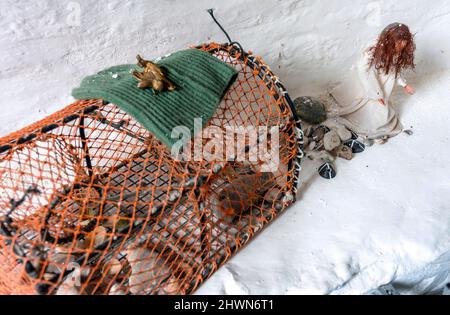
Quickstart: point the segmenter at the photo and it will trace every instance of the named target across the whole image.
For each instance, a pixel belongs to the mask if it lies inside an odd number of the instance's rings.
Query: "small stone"
[[[344,145],[341,145],[333,151],[333,155],[338,156],[336,157],[342,158],[348,160],[352,160],[353,158],[353,154],[352,150],[348,147]]]
[[[411,130],[405,130],[404,133],[405,133],[409,136],[411,136],[415,133]]]
[[[127,295],[126,291],[120,284],[116,283],[110,288],[109,295]]]
[[[312,139],[317,142],[323,139],[325,134],[331,130],[327,127],[322,125],[315,128],[312,134]]]
[[[293,196],[292,192],[287,192],[283,198],[282,197],[282,202],[285,204],[291,204],[294,200],[294,194]]]
[[[71,295],[80,295],[80,290],[74,286],[68,285],[64,283],[63,283],[57,291],[56,295],[70,296]]]
[[[326,163],[330,163],[334,162],[336,158],[329,152],[324,150],[324,151],[319,152],[316,158],[321,160],[322,161]]]
[[[331,130],[331,131],[324,135],[324,147],[326,151],[332,151],[341,145],[341,140],[336,130]]]
[[[325,121],[327,118],[325,107],[320,101],[314,98],[303,96],[305,97],[300,97],[294,100],[295,108],[300,118],[304,121],[308,123],[315,124],[319,124]]]
[[[314,150],[316,151],[320,151],[324,150],[324,139],[321,139],[321,140],[317,142],[315,147]]]
[[[324,150],[320,151],[316,151],[310,152],[307,156],[310,160],[315,161],[313,160],[320,161],[321,161],[325,163],[331,163],[335,161],[336,157],[331,154],[331,153]]]
[[[303,146],[306,147],[307,147],[310,141],[308,137],[304,136],[303,139]]]
[[[309,151],[313,151],[316,147],[317,143],[314,141],[313,141],[309,143],[308,148]]]
[[[145,248],[136,248],[127,250],[127,259],[131,267],[131,274],[129,278],[129,282],[130,292],[133,294],[143,294],[152,292],[158,284],[162,277],[166,276],[169,272],[160,262],[156,252],[152,252]]]
[[[75,269],[73,272],[68,275],[58,288],[56,295],[81,295],[81,293],[79,287],[81,284],[81,273],[79,269]]]
[[[352,134],[345,126],[341,126],[337,128],[336,129],[336,130],[341,140],[342,141],[344,142],[349,140],[352,139]]]
[[[281,198],[282,198],[283,194],[280,188],[274,188],[270,190],[264,195],[264,200],[272,204],[273,203]]]
[[[363,138],[362,143],[367,147],[372,147],[375,143],[376,142],[372,139],[366,139],[368,138],[364,139]],[[353,140],[355,140],[354,138]]]
[[[185,294],[183,287],[180,282],[175,276],[171,276],[164,284],[163,282],[162,286],[163,287],[158,290],[158,295],[176,295]]]
[[[118,260],[116,259],[112,259],[111,261],[103,266],[102,271],[103,274],[109,274],[109,275],[114,277],[115,276],[117,277],[120,273],[122,271],[123,267],[122,263]]]

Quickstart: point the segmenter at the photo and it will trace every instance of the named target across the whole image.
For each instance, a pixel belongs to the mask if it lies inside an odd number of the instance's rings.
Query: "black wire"
[[[89,177],[92,178],[93,174],[92,160],[91,159],[90,155],[89,148],[85,132],[84,118],[83,114],[82,116],[80,116],[79,128],[79,132],[82,143],[82,144],[84,151],[86,165],[88,169]]]
[[[207,12],[209,13],[211,17],[214,21],[219,27],[223,32],[227,38],[230,44],[231,42],[232,44],[232,41],[230,37],[226,31],[217,20],[214,15],[213,11],[215,10],[211,8],[212,9],[208,9]]]
[[[235,45],[238,46],[239,49],[242,55],[244,54],[244,50],[242,46],[239,42],[233,41],[232,40],[229,35],[219,22],[218,22],[213,13],[214,9],[210,8],[212,9],[208,9],[207,11],[210,15],[214,22],[215,22],[225,35],[227,37],[229,45],[231,46]],[[241,60],[243,57],[244,56],[241,56]]]

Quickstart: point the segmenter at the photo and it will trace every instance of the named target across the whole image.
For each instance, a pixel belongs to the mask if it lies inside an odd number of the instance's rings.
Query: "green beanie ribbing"
[[[126,112],[131,115],[162,142],[171,148],[178,139],[171,139],[172,130],[177,126],[186,126],[194,136],[194,118],[203,118],[203,127],[208,123],[228,89],[237,77],[237,70],[208,53],[195,49],[190,49],[174,53],[158,62],[158,65],[164,69],[167,78],[176,85],[176,91],[166,91],[153,93],[152,89],[141,89],[137,87],[138,81],[130,73],[132,69],[140,69],[134,65],[125,65],[115,66],[83,79],[80,86],[72,91],[73,97],[77,99],[102,99],[116,105]]]

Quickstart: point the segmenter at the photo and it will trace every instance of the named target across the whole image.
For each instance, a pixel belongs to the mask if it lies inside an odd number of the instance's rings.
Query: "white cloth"
[[[407,85],[404,79],[400,75],[396,78],[395,73],[386,75],[383,71],[379,71],[372,67],[369,68],[370,56],[369,52],[365,50],[359,61],[352,68],[347,78],[339,85],[330,92],[338,104],[333,115],[339,116],[342,123],[347,127],[360,135],[371,139],[375,139],[395,136],[400,133],[403,129],[397,113],[392,107],[390,100],[391,95],[395,86],[399,85],[403,87]],[[380,104],[379,99],[383,99],[385,104],[384,106]]]

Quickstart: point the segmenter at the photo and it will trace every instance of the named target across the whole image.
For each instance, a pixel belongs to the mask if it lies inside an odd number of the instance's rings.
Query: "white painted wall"
[[[212,1],[152,0],[80,0],[76,2],[64,0],[0,0],[0,136],[30,123],[71,102],[70,91],[84,76],[115,64],[133,62],[137,52],[150,58],[205,41],[224,41],[224,37],[204,10],[215,6],[217,15],[233,38],[263,57],[286,84],[293,96],[318,93],[340,80],[362,47],[387,24],[396,21],[408,23],[417,35],[417,72],[409,77],[418,88],[415,97],[397,96],[402,104],[400,114],[405,126],[414,127],[414,137],[402,135],[349,161],[338,161],[338,176],[332,183],[312,176],[315,167],[304,165],[301,201],[289,210],[199,289],[198,293],[240,294],[329,293],[363,293],[380,285],[412,274],[414,282],[436,266],[426,267],[422,273],[418,269],[433,261],[449,248],[449,213],[448,198],[450,169],[441,157],[449,157],[450,83],[450,1],[402,0],[367,1],[361,0],[305,0],[301,1],[243,0]]]
[[[447,32],[450,27],[450,1],[404,0],[357,1],[351,0],[245,0],[212,1],[208,0],[80,0],[76,1],[60,0],[0,0],[0,129],[0,136],[51,113],[71,101],[70,91],[84,76],[111,65],[134,62],[135,55],[139,52],[148,57],[153,57],[206,41],[225,41],[224,36],[211,20],[205,10],[211,7],[216,8],[216,15],[229,32],[233,39],[241,42],[244,48],[262,56],[286,84],[293,96],[300,94],[315,94],[341,78],[362,46],[388,23],[395,21],[407,23],[417,35],[417,50],[418,74],[450,68],[450,38]]]

